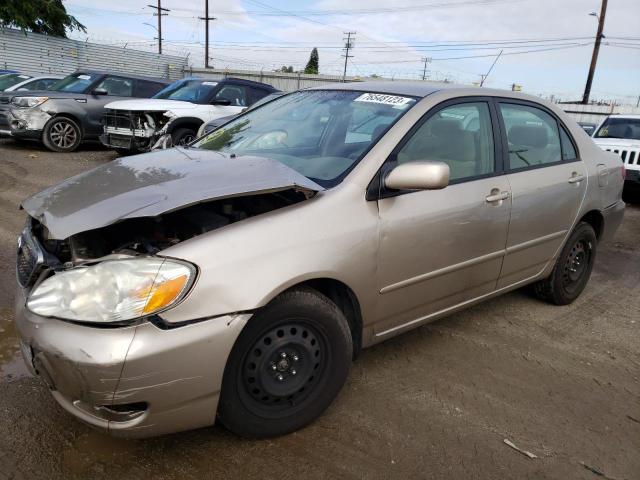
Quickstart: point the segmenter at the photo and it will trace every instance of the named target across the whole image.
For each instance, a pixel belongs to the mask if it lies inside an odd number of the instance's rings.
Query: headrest
[[[439,118],[431,123],[431,134],[440,137],[455,134],[461,132],[463,128],[462,122],[458,120],[449,118]]]
[[[520,124],[521,125],[515,125],[510,128],[508,132],[508,139],[510,143],[523,146],[535,148],[545,148],[548,144],[548,135],[547,130],[544,126]]]

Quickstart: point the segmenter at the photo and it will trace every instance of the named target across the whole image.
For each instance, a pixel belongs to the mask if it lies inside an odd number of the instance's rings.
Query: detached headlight
[[[125,321],[152,314],[166,309],[180,301],[187,292],[195,279],[196,269],[190,264],[162,258],[151,257],[147,258],[105,261],[92,266],[80,267],[58,273],[45,280],[32,292],[27,301],[27,308],[35,314],[77,321],[104,323]]]
[[[43,103],[48,100],[48,97],[21,97],[15,96],[17,97],[13,97],[11,101],[12,105],[21,108],[29,108],[41,105]]]

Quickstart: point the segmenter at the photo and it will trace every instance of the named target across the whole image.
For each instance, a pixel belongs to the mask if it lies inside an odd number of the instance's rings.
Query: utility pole
[[[608,0],[602,0],[600,15],[593,13],[592,16],[596,16],[598,20],[598,27],[591,62],[583,97],[582,102],[584,104],[588,104],[594,75],[598,57],[601,41],[604,38],[603,31]]]
[[[343,32],[348,37],[342,39],[345,41],[345,46],[344,48],[345,54],[343,55],[345,59],[343,75],[343,82],[347,81],[346,80],[346,75],[348,59],[354,56],[349,54],[349,50],[355,47],[354,46],[355,36],[356,32]]]
[[[426,78],[427,68],[427,64],[431,62],[433,60],[429,57],[423,57],[422,60],[424,62],[424,66],[422,76],[422,77],[423,82]]]
[[[209,21],[217,20],[214,16],[209,17],[209,0],[205,0],[205,17],[199,17],[199,19],[205,21],[205,68],[209,68]]]
[[[503,50],[501,50],[494,61],[486,74],[482,75],[481,76],[480,88],[481,86],[482,88],[485,81],[491,72],[503,52]]]
[[[158,17],[158,24],[157,28],[158,32],[158,53],[162,55],[162,27],[161,20],[162,16],[168,15],[168,13],[162,13],[165,12],[169,12],[170,10],[161,6],[161,0],[157,0],[157,6],[152,5],[148,4],[148,8],[149,7],[156,10],[156,11],[153,15]]]

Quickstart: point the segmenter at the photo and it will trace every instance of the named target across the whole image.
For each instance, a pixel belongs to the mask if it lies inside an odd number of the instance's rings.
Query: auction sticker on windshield
[[[396,107],[403,108],[407,104],[413,100],[410,98],[399,96],[384,94],[369,93],[365,93],[355,99],[354,102],[362,102],[375,103],[395,106]]]

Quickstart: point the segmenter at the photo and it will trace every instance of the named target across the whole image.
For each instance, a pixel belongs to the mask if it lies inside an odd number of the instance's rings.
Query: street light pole
[[[601,41],[604,38],[603,31],[608,0],[602,0],[601,9],[599,16],[594,12],[590,14],[598,19],[598,27],[591,62],[582,101],[583,104],[588,104],[594,75],[598,57]]]

